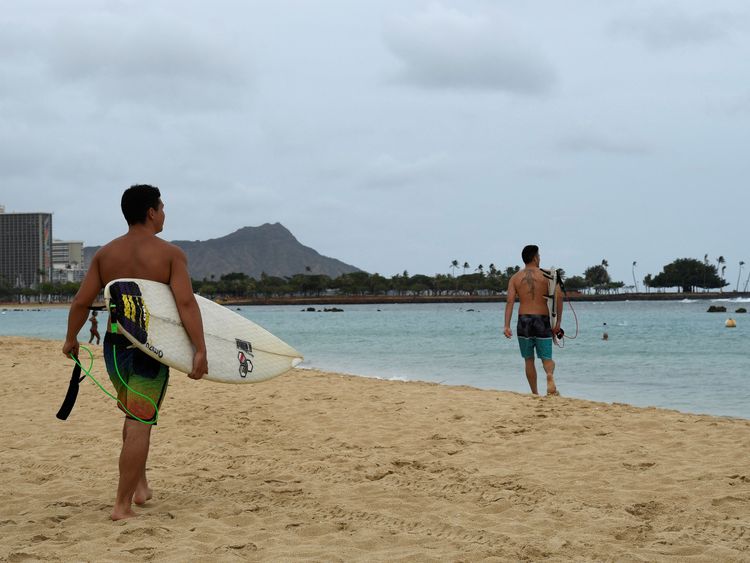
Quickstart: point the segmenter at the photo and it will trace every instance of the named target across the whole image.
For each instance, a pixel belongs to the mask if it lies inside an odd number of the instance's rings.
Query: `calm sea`
[[[590,302],[573,304],[578,317],[579,333],[577,340],[566,339],[564,349],[554,348],[557,385],[564,396],[676,409],[687,412],[750,418],[750,314],[734,314],[737,307],[750,307],[749,299],[744,301]],[[306,356],[305,367],[387,379],[427,381],[484,388],[529,392],[516,342],[502,337],[503,304],[411,304],[407,305],[342,305],[344,313],[306,312],[302,306],[253,307],[245,306],[234,309],[289,342]],[[37,311],[0,311],[0,335],[18,335],[62,340],[65,332],[67,309],[48,309]],[[567,305],[562,322],[567,335],[575,334],[575,321]],[[728,313],[706,313],[709,304],[726,305]],[[731,316],[737,320],[737,328],[725,328],[725,320]],[[602,340],[603,323],[607,323],[608,341]],[[540,367],[540,391],[544,393],[544,376]],[[80,338],[89,336],[85,327]]]

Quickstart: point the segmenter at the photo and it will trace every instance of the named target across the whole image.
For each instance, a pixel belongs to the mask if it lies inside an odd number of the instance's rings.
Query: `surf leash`
[[[558,269],[557,281],[563,294],[563,298],[567,303],[573,313],[575,321],[575,336],[566,336],[561,327],[561,334],[558,338],[556,334],[553,342],[560,348],[564,348],[564,338],[568,338],[575,341],[579,334],[579,323],[576,312],[568,295],[561,275],[560,275]]]
[[[149,420],[144,420],[140,418],[127,409],[126,405],[117,397],[108,392],[91,373],[94,362],[93,354],[89,348],[82,345],[79,347],[89,354],[90,363],[88,369],[84,368],[76,355],[70,354],[75,364],[67,392],[64,401],[57,414],[57,418],[61,420],[66,420],[70,414],[77,398],[80,382],[88,376],[107,396],[116,401],[127,414],[134,419],[145,424],[151,425],[157,422],[159,414],[158,407],[154,401],[149,397],[131,388],[124,379],[120,373],[117,363],[117,353],[116,346],[113,345],[113,354],[115,370],[120,380],[129,391],[143,398],[154,406],[155,413],[153,419]],[[81,376],[82,370],[85,375]]]

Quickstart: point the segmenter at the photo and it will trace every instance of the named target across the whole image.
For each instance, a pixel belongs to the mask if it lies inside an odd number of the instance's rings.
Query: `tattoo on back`
[[[524,273],[524,281],[527,286],[532,299],[535,299],[535,282],[533,274],[530,270]]]

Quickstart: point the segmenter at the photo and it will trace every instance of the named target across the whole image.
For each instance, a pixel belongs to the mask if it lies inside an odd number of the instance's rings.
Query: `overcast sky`
[[[223,236],[245,226],[281,222],[305,245],[373,273],[448,273],[451,260],[502,267],[519,264],[522,245],[538,243],[544,264],[562,267],[572,276],[606,258],[613,278],[632,284],[631,265],[637,260],[637,280],[679,257],[727,259],[727,280],[735,287],[740,259],[750,263],[750,5],[744,0],[483,1],[351,0],[186,1],[4,0],[0,14],[0,202],[9,211],[52,211],[54,237],[99,245],[125,231],[118,198],[133,183],[152,183],[161,189],[168,216],[163,238],[201,240]]]

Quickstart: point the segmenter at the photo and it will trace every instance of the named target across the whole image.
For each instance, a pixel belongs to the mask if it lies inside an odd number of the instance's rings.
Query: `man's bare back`
[[[97,268],[103,286],[115,279],[131,277],[150,280],[166,284],[170,284],[170,275],[173,261],[180,260],[179,248],[155,236],[128,233],[112,241],[100,249],[97,253],[92,266]]]
[[[530,315],[549,315],[546,297],[548,286],[548,281],[540,268],[532,266],[528,266],[511,277],[509,284],[509,292],[513,291],[518,297],[520,301],[519,314]]]

